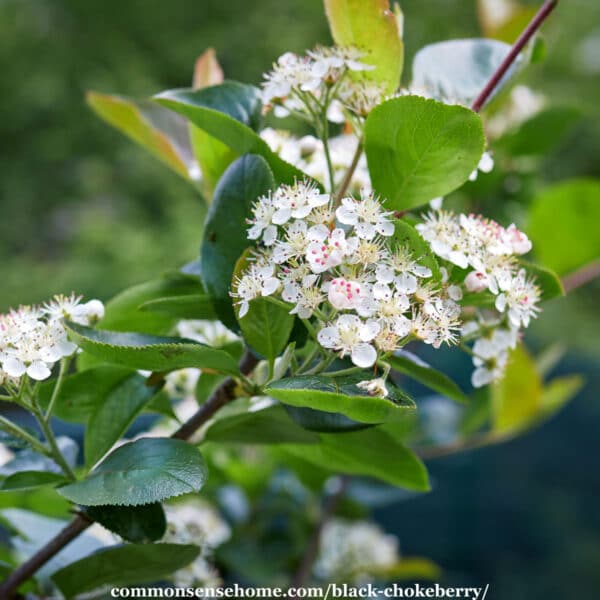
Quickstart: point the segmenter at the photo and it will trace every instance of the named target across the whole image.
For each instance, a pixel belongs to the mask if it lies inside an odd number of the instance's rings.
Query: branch
[[[321,536],[324,527],[334,514],[340,502],[346,491],[351,478],[346,475],[340,477],[339,488],[329,496],[323,508],[322,515],[313,532],[304,554],[299,568],[292,580],[291,587],[298,588],[302,587],[310,575],[314,562],[318,554]]]
[[[59,533],[25,562],[11,573],[8,577],[0,586],[0,598],[7,600],[14,598],[18,587],[37,572],[40,568],[94,522],[90,517],[79,514]],[[232,378],[228,377],[219,386],[194,415],[175,432],[170,437],[177,439],[187,440],[222,407],[235,398],[234,394],[236,383]],[[247,351],[241,361],[239,366],[241,374],[246,375],[252,372],[257,363],[256,358]]]
[[[472,106],[472,110],[479,113],[483,107],[503,78],[522,50],[531,39],[558,4],[558,0],[547,0],[514,44],[511,50],[475,101]]]
[[[573,291],[594,280],[600,277],[600,259],[588,264],[564,277],[562,281],[565,292],[566,293]]]

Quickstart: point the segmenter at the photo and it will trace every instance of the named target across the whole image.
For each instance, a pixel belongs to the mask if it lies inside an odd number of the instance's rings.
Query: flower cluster
[[[516,257],[529,251],[532,243],[513,224],[506,229],[493,221],[472,215],[456,215],[442,210],[430,212],[416,228],[438,260],[434,274],[432,256],[414,256],[410,248],[396,241],[393,217],[371,191],[363,190],[359,199],[347,196],[335,207],[331,197],[306,181],[285,185],[257,200],[253,207],[247,236],[261,245],[245,271],[236,278],[232,294],[243,318],[251,301],[262,296],[288,304],[291,313],[316,324],[316,339],[321,348],[351,359],[356,367],[367,368],[412,340],[420,340],[435,347],[459,342],[465,321],[479,314],[473,309],[464,313],[465,296],[488,291],[499,322],[496,327],[468,331],[470,340],[480,337],[473,350],[477,372],[472,379],[475,385],[482,385],[501,376],[507,351],[517,340],[519,327],[526,327],[539,310],[540,290],[520,266]],[[376,396],[386,395],[383,383],[365,382],[364,389]],[[494,335],[491,345],[481,341]]]
[[[473,361],[476,368],[472,377],[473,384],[478,387],[498,379],[502,375],[508,356],[508,351],[517,344],[520,327],[527,327],[532,319],[539,313],[540,290],[534,281],[518,263],[517,257],[530,251],[532,246],[530,239],[513,224],[506,229],[494,221],[473,215],[463,215],[457,216],[445,211],[430,212],[417,229],[439,258],[462,269],[461,273],[465,273],[463,283],[466,290],[472,293],[488,292],[492,294],[495,313],[491,318],[478,314],[477,320],[466,323],[462,334],[468,339],[477,338],[473,347]]]
[[[376,84],[361,80],[357,81],[344,77],[349,72],[371,71],[374,67],[362,61],[364,54],[354,47],[323,47],[319,46],[302,57],[288,51],[278,59],[269,73],[265,74],[262,93],[263,104],[268,108],[274,107],[276,116],[283,117],[292,114],[311,117],[325,108],[328,112],[328,118],[336,123],[344,121],[342,107],[347,109],[358,116],[364,117],[376,105],[380,103],[384,96],[384,90]]]
[[[172,577],[175,586],[188,588],[193,586],[218,587],[222,582],[219,574],[210,561],[214,549],[229,539],[231,535],[231,529],[216,510],[208,503],[199,499],[195,499],[166,506],[167,526],[167,531],[162,541],[171,543],[200,545],[201,549],[199,556],[187,566],[175,572]]]
[[[375,575],[391,568],[400,561],[397,537],[386,534],[377,525],[366,521],[353,522],[335,518],[326,523],[321,536],[319,553],[314,568],[315,575],[323,580],[336,581],[364,582],[370,580]]]
[[[97,299],[81,304],[81,297],[71,296],[58,296],[41,306],[22,306],[5,314],[0,315],[0,385],[7,386],[16,385],[22,376],[26,376],[38,381],[50,378],[52,366],[63,358],[72,355],[78,347],[68,339],[62,321],[64,319],[81,324],[89,325],[102,318],[104,313],[103,304]]]
[[[248,237],[262,242],[263,250],[257,254],[248,269],[236,279],[233,292],[241,318],[245,315],[252,300],[259,297],[276,296],[291,306],[290,312],[304,319],[316,318],[318,328],[317,340],[323,348],[349,357],[356,366],[366,368],[375,364],[379,355],[392,352],[414,337],[436,346],[457,341],[462,290],[445,279],[434,283],[431,269],[418,261],[408,248],[395,242],[392,216],[372,192],[363,191],[360,200],[347,196],[336,209],[329,195],[322,194],[311,184],[299,182],[292,186],[285,185],[255,202]]]

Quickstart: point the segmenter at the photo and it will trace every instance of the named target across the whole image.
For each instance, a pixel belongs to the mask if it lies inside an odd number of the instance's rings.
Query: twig
[[[531,39],[558,4],[558,0],[547,0],[534,17],[515,43],[507,56],[501,64],[473,104],[472,111],[479,112],[481,110],[521,51]]]
[[[313,565],[318,553],[322,531],[327,523],[333,516],[337,508],[347,489],[349,483],[351,479],[350,476],[345,475],[340,477],[338,489],[329,496],[326,501],[322,511],[321,517],[314,530],[308,544],[302,559],[300,566],[292,579],[291,586],[295,588],[299,588],[303,586],[310,575]]]
[[[93,521],[80,513],[78,513],[74,519],[51,540],[31,557],[12,572],[0,586],[0,598],[7,600],[13,598],[18,587],[24,582],[34,575],[43,565],[92,524]]]
[[[361,156],[363,148],[362,140],[358,140],[357,148],[356,149],[351,163],[341,183],[339,188],[336,193],[334,199],[334,206],[338,206],[340,202],[352,180],[352,177],[355,171]]]
[[[15,593],[19,586],[32,576],[49,560],[60,551],[90,525],[94,522],[88,517],[78,513],[76,517],[57,535],[14,571],[8,577],[0,586],[0,599],[5,600],[10,600],[15,597]],[[234,399],[235,381],[231,378],[226,378],[194,415],[175,432],[170,436],[175,439],[188,439],[224,405]],[[249,374],[257,364],[256,358],[247,351],[240,363],[240,372],[244,375]]]
[[[588,264],[564,277],[562,281],[565,293],[568,293],[579,288],[595,279],[600,277],[600,259]]]

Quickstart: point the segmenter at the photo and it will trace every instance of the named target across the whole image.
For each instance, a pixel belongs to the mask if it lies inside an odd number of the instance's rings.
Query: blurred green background
[[[215,46],[227,77],[255,83],[278,55],[330,40],[320,0],[202,0],[85,0],[0,0],[0,79],[2,115],[0,122],[0,308],[43,300],[54,293],[74,291],[106,300],[119,290],[195,257],[205,208],[199,195],[186,183],[98,119],[83,102],[86,89],[143,97],[165,88],[189,86],[194,60],[207,46]],[[455,581],[490,582],[497,599],[594,597],[600,587],[600,520],[597,509],[600,480],[595,462],[600,416],[596,396],[600,321],[595,315],[600,291],[597,283],[546,306],[545,315],[534,325],[530,343],[539,349],[558,337],[567,343],[570,353],[558,369],[587,373],[588,385],[575,403],[550,425],[510,445],[433,464],[435,491],[427,497],[399,505],[381,515],[390,529],[400,534],[406,553],[427,555],[438,561]],[[533,184],[527,179],[517,199],[498,190],[482,204],[501,216],[515,214],[514,206],[551,181],[580,176],[600,177],[600,4],[595,0],[564,1],[545,29],[548,59],[530,70],[528,84],[546,94],[551,104],[576,106],[584,117],[540,165]],[[418,47],[437,40],[480,35],[475,2],[470,0],[402,0],[408,65]]]

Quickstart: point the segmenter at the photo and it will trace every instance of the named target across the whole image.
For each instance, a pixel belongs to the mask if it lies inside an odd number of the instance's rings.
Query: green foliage
[[[435,391],[449,398],[461,403],[466,403],[468,399],[456,383],[443,373],[435,369],[415,355],[407,351],[400,350],[387,359],[393,370],[397,371],[406,375]]]
[[[378,106],[370,113],[365,126],[365,148],[374,189],[386,199],[386,204],[390,209],[403,210],[424,204],[437,197],[446,195],[462,185],[477,166],[484,150],[485,141],[481,119],[477,114],[461,106],[452,106],[415,96],[406,96],[387,101]]]
[[[600,257],[600,240],[598,225],[600,221],[600,182],[592,179],[577,179],[559,183],[545,189],[534,199],[529,217],[528,232],[533,242],[536,255],[544,265],[553,269],[560,274],[568,273]]]
[[[355,46],[365,53],[362,61],[375,66],[374,70],[363,73],[356,77],[363,77],[381,84],[388,93],[395,92],[399,86],[404,63],[404,46],[402,36],[402,15],[398,7],[394,7],[398,14],[393,14],[388,0],[375,0],[367,2],[363,0],[324,0],[325,7],[333,39],[340,46]]]
[[[89,506],[84,508],[85,514],[125,540],[134,543],[143,543],[160,540],[164,536],[167,524],[165,514],[161,504],[156,503],[137,506]]]
[[[191,179],[194,172],[197,168],[192,153],[184,119],[148,101],[137,101],[123,97],[92,92],[87,93],[87,102],[98,115],[107,122],[153,154],[185,179]]]
[[[293,183],[294,179],[302,177],[302,173],[284,161],[276,154],[272,152],[267,144],[255,131],[258,127],[261,107],[257,89],[252,86],[235,82],[225,82],[224,84],[196,90],[172,90],[163,92],[154,97],[156,102],[186,117],[190,122],[226,145],[238,155],[255,154],[262,156],[268,163],[278,183]]]
[[[405,247],[411,252],[416,262],[430,269],[434,280],[437,281],[441,280],[441,273],[436,259],[430,247],[411,224],[404,220],[398,219],[394,221],[395,229],[393,239],[393,248],[398,248]]]
[[[542,300],[547,301],[564,295],[564,291],[562,283],[558,276],[553,271],[527,261],[521,261],[521,264],[527,272],[535,277],[536,282],[540,288],[542,293]]]
[[[198,556],[200,549],[195,545],[161,544],[152,545],[142,544],[130,544],[128,545],[106,548],[70,564],[56,572],[51,578],[67,599],[84,592],[88,592],[103,586],[120,586],[150,582],[155,582],[190,563]]]
[[[313,431],[321,433],[338,433],[361,430],[373,426],[348,418],[345,414],[324,411],[305,407],[293,406],[289,404],[284,404],[285,408],[293,421],[308,431]]]
[[[134,506],[152,503],[201,489],[208,473],[201,455],[192,445],[180,440],[160,438],[143,438],[119,447],[110,454],[84,479],[60,488],[59,493],[73,502],[88,506],[95,506],[108,504]]]
[[[259,410],[254,409],[218,419],[207,430],[204,437],[206,441],[226,443],[261,444],[279,444],[283,443],[300,444],[319,443],[319,438],[298,426],[291,420],[282,406],[278,405],[273,405]],[[247,399],[239,399],[236,403],[246,403]]]
[[[215,310],[224,324],[231,329],[239,330],[233,309],[230,294],[231,285],[236,263],[248,244],[246,219],[250,217],[252,203],[260,196],[275,188],[272,173],[264,159],[256,155],[246,155],[234,162],[223,175],[215,192],[214,198],[206,220],[201,255],[202,278],[212,299]]]
[[[268,385],[266,389],[269,395],[291,406],[310,408],[332,413],[340,413],[355,421],[375,424],[397,419],[403,419],[406,413],[415,409],[415,404],[406,394],[394,386],[389,386],[389,398],[380,398],[371,396],[364,390],[357,387],[357,382],[373,377],[367,371],[357,375],[334,377],[333,373],[322,375],[306,375],[278,380]]]
[[[121,437],[136,418],[152,399],[156,392],[156,388],[148,384],[143,377],[131,377],[126,379],[111,390],[102,403],[91,414],[88,420],[85,436],[84,450],[86,467],[90,468],[104,456]]]
[[[183,319],[200,319],[213,320],[217,318],[210,299],[207,295],[193,294],[188,295],[165,297],[146,301],[139,306],[139,310],[168,316],[178,320]]]
[[[21,471],[8,476],[0,483],[0,491],[29,490],[44,486],[55,486],[66,482],[65,477],[59,474],[47,471],[34,471]]]
[[[82,349],[105,362],[113,363],[132,368],[159,371],[167,371],[191,367],[208,369],[226,373],[237,373],[237,365],[232,356],[223,350],[181,338],[160,337],[143,334],[97,330],[70,322],[66,326],[70,336]]]
[[[282,446],[289,452],[296,456],[331,472],[355,475],[371,476],[393,485],[419,491],[427,491],[429,487],[427,471],[418,458],[409,450],[379,428],[370,428],[362,431],[339,434],[321,434],[322,443],[298,446]]]

